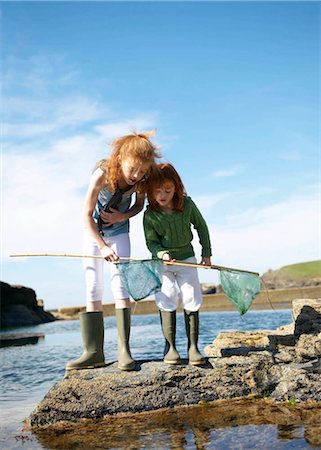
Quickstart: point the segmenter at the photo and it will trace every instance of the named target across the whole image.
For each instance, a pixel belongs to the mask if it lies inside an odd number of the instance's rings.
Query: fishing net
[[[147,260],[129,260],[116,263],[119,270],[121,279],[129,294],[135,300],[141,300],[160,290],[162,284],[161,280],[164,269],[164,267],[160,260],[152,259]],[[260,291],[260,278],[258,273],[251,272],[219,266],[211,266],[206,268],[219,270],[222,289],[231,302],[238,310],[242,316],[247,312],[253,301]],[[9,256],[13,257],[48,256],[92,258],[92,255],[58,254],[18,254]],[[179,265],[205,268],[205,266],[176,261],[173,265]],[[101,256],[94,256],[100,259]]]
[[[235,271],[224,270],[220,270],[220,280],[223,291],[232,303],[238,310],[241,315],[244,315],[248,310],[257,294],[260,292],[260,279],[258,275],[247,273]]]
[[[119,262],[117,265],[122,281],[130,296],[136,301],[141,300],[160,290],[161,286],[161,279],[164,265],[158,260],[142,260],[138,261]]]
[[[120,262],[117,265],[122,281],[130,296],[136,301],[141,300],[160,290],[162,282],[162,275],[164,270],[164,266],[160,260],[154,259],[144,260]],[[257,294],[260,292],[260,279],[258,275],[250,273],[234,270],[225,270],[219,269],[220,273],[220,280],[222,288],[228,298],[237,309],[241,315],[244,315],[248,310]],[[176,262],[176,264],[187,265]]]

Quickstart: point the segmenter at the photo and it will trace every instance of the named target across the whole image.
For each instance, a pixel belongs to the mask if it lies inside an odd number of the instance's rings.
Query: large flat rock
[[[255,364],[248,358],[247,365],[245,360],[241,365],[210,359],[206,367],[200,368],[186,365],[178,366],[169,366],[160,361],[138,362],[135,371],[129,372],[121,372],[115,363],[103,368],[68,372],[63,380],[55,385],[48,393],[31,416],[31,425],[43,425],[61,420],[76,420],[82,418],[98,418],[124,412],[135,412],[153,410],[180,405],[196,404],[202,401],[210,401],[221,398],[241,397],[249,394],[251,390],[248,383],[243,380],[249,377],[248,373]],[[269,364],[269,357],[265,364]]]
[[[309,400],[321,401],[321,377],[317,370],[307,370],[301,367],[294,366],[286,371],[281,364],[275,365],[272,355],[267,352],[257,352],[245,357],[234,356],[227,358],[210,358],[206,366],[202,368],[187,365],[177,366],[169,366],[159,361],[142,361],[137,363],[134,372],[121,372],[115,363],[103,368],[68,372],[63,380],[54,386],[40,403],[30,417],[30,426],[42,426],[61,421],[76,421],[83,418],[96,419],[110,416],[121,413],[133,413],[177,406],[203,404],[216,400],[238,398],[253,395],[259,397],[270,396],[277,400],[288,400],[287,385],[291,391],[291,398],[298,401]]]
[[[178,406],[203,405],[213,401],[253,397],[270,398],[278,402],[313,402],[321,405],[321,311],[321,299],[309,301],[294,301],[295,306],[299,311],[293,324],[275,331],[267,331],[231,332],[220,335],[212,346],[207,347],[208,362],[204,367],[195,367],[184,363],[180,366],[169,366],[160,361],[138,361],[133,372],[122,372],[117,367],[117,363],[113,363],[103,368],[67,372],[64,378],[52,388],[30,416],[30,427],[51,425],[61,421],[77,422],[81,419],[96,419],[107,418],[118,414],[154,411]]]

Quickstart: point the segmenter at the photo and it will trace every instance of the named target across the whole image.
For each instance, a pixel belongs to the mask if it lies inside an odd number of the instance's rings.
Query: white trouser
[[[202,295],[198,276],[197,269],[183,266],[167,266],[167,264],[162,276],[162,284],[161,291],[155,294],[156,303],[159,309],[165,311],[175,311],[179,304],[181,299],[183,309],[190,311],[198,311],[202,302]],[[185,260],[183,262],[196,263],[196,258],[192,257]]]
[[[86,292],[86,299],[87,303],[98,301],[102,301],[103,297],[104,283],[104,266],[105,260],[97,258],[83,258],[83,266],[85,270]],[[115,307],[123,308],[123,304],[122,300],[129,298],[128,292],[123,285],[116,264],[109,262],[111,278],[111,288],[115,303]],[[128,232],[111,237],[103,237],[107,245],[112,248],[119,257],[130,257],[130,242]],[[86,255],[100,256],[101,254],[95,240],[90,236],[89,232],[85,229],[84,236],[83,250]]]

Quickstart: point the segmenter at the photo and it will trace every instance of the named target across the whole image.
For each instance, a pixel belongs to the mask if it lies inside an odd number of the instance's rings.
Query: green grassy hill
[[[277,270],[270,270],[263,275],[263,278],[268,287],[272,288],[295,287],[307,286],[316,285],[321,285],[321,260],[313,261],[284,266]]]
[[[317,277],[321,277],[321,260],[317,261],[314,261],[296,264],[285,266],[276,271],[275,272],[281,276],[286,277],[299,278],[303,278],[307,279]]]

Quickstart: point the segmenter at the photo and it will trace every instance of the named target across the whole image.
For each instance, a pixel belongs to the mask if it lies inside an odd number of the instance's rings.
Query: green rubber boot
[[[164,311],[160,310],[160,315],[163,334],[165,339],[164,362],[167,364],[178,365],[181,363],[180,356],[177,351],[175,347],[176,329],[176,311]]]
[[[66,366],[66,370],[87,369],[105,366],[105,361],[103,348],[104,346],[104,333],[103,312],[87,312],[85,313],[80,313],[79,318],[83,344],[83,353],[81,357],[73,361],[70,361]]]
[[[188,340],[188,351],[189,363],[196,366],[205,365],[205,358],[201,354],[198,349],[197,343],[198,345],[199,327],[199,311],[194,311],[196,312],[184,310],[185,325],[186,329],[186,333]]]
[[[132,357],[129,346],[130,329],[131,321],[131,308],[125,308],[123,309],[115,309],[116,321],[118,332],[118,367],[120,370],[129,371],[133,370],[135,367],[135,362]]]

